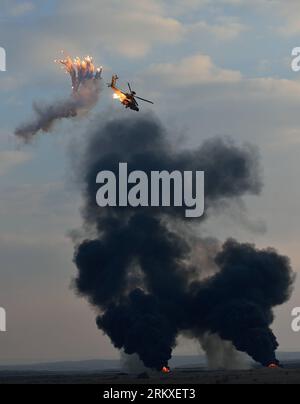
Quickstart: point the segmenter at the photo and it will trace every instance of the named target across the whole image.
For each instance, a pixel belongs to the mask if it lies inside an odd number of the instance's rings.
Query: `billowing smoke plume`
[[[25,143],[29,143],[39,131],[46,132],[51,131],[55,122],[64,118],[70,118],[85,114],[91,110],[96,104],[99,98],[100,92],[100,83],[102,68],[95,68],[91,57],[87,57],[82,60],[77,57],[74,61],[69,57],[59,62],[65,67],[66,72],[70,75],[72,83],[72,95],[66,99],[57,101],[51,104],[33,103],[33,109],[35,113],[35,117],[29,122],[19,126],[15,131],[15,135],[22,139]]]
[[[132,355],[128,355],[124,352],[121,351],[121,356],[120,360],[122,371],[123,369],[126,373],[133,374],[141,374],[146,372],[149,371],[141,360],[136,354]]]
[[[129,170],[142,170],[149,174],[151,170],[205,170],[206,218],[194,222],[201,227],[201,223],[221,205],[227,204],[246,194],[259,194],[261,186],[258,152],[251,146],[238,147],[230,141],[217,138],[205,141],[200,148],[190,151],[176,151],[169,145],[166,130],[152,117],[142,116],[138,118],[117,119],[99,126],[91,135],[82,166],[85,205],[83,211],[85,227],[92,236],[77,246],[74,260],[78,269],[78,275],[75,281],[77,291],[99,310],[97,324],[111,339],[115,347],[130,355],[137,354],[146,367],[160,370],[170,360],[177,336],[182,333],[201,339],[207,333],[218,335],[222,340],[229,341],[238,349],[264,365],[274,362],[277,342],[270,328],[273,320],[272,308],[283,303],[290,297],[293,280],[289,260],[272,250],[259,251],[254,246],[229,240],[214,253],[213,263],[207,264],[218,243],[196,237],[193,233],[192,221],[185,220],[183,208],[100,208],[96,206],[96,177],[99,171],[110,170],[117,174],[119,162],[128,162]],[[195,255],[194,250],[201,252]]]
[[[205,282],[196,282],[191,285],[193,319],[196,323],[199,316],[202,324],[196,324],[201,328],[217,334],[224,340],[231,341],[239,351],[245,352],[255,360],[267,366],[272,363],[277,364],[275,353],[278,347],[276,338],[269,327],[274,322],[272,308],[282,304],[287,301],[290,295],[293,278],[288,258],[278,255],[276,251],[271,249],[260,251],[250,244],[240,244],[234,240],[228,240],[216,257],[216,262],[220,269],[219,273]]]
[[[206,355],[208,364],[208,368],[214,370],[218,369],[235,370],[249,370],[251,362],[249,356],[244,353],[238,351],[234,346],[231,341],[225,341],[220,338],[218,334],[205,333],[200,339],[201,346],[204,351]]]

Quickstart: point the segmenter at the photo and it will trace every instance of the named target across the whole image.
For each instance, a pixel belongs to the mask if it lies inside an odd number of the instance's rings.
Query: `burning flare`
[[[77,93],[81,84],[83,84],[89,80],[100,80],[103,69],[103,66],[96,68],[93,62],[93,58],[91,56],[87,56],[82,59],[77,56],[74,60],[68,55],[65,59],[55,60],[55,63],[59,63],[63,65],[66,72],[70,75],[72,83],[72,88],[75,93]]]
[[[171,373],[171,371],[169,367],[165,366],[162,368],[162,372],[165,374],[167,374]]]
[[[15,135],[22,139],[25,143],[29,143],[38,132],[50,132],[56,121],[75,117],[80,115],[82,116],[86,114],[95,106],[98,101],[100,93],[100,83],[102,71],[102,67],[98,68],[94,66],[92,57],[88,56],[81,60],[78,57],[73,60],[69,55],[66,58],[54,61],[63,65],[66,72],[71,76],[73,93],[68,98],[55,101],[49,104],[34,103],[33,107],[36,116],[28,122],[17,127],[15,131]]]

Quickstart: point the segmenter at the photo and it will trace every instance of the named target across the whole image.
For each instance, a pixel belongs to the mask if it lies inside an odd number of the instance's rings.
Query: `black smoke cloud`
[[[39,132],[50,132],[56,122],[62,119],[74,118],[79,115],[83,115],[89,112],[96,104],[99,98],[100,92],[100,80],[93,80],[84,82],[78,92],[74,92],[70,97],[64,100],[58,100],[50,104],[46,104],[34,102],[33,105],[35,116],[32,120],[19,126],[15,131],[15,135],[21,139],[26,143],[30,143]]]
[[[275,250],[269,249],[260,251],[250,244],[240,244],[234,240],[228,240],[224,245],[222,250],[217,254],[215,261],[221,271],[205,282],[191,284],[192,305],[190,314],[193,318],[192,323],[200,326],[196,319],[201,318],[200,328],[217,334],[224,340],[231,341],[239,351],[246,352],[256,361],[266,366],[277,362],[275,352],[278,347],[278,343],[275,336],[269,328],[274,320],[272,308],[281,305],[289,299],[294,279],[288,258],[278,255]]]
[[[245,352],[264,365],[275,361],[276,339],[270,328],[273,320],[272,308],[283,303],[289,298],[293,282],[293,275],[288,259],[277,254],[274,250],[258,251],[253,245],[240,244],[233,240],[227,241],[216,255],[213,265],[217,268],[216,273],[205,280],[200,281],[208,272],[205,266],[191,258],[195,247],[207,248],[205,241],[191,233],[192,229],[181,208],[109,208],[101,209],[96,206],[96,176],[100,170],[113,170],[117,175],[119,162],[128,162],[129,170],[142,170],[148,173],[152,170],[205,170],[206,205],[207,215],[201,221],[205,220],[214,209],[246,194],[259,194],[262,187],[258,154],[254,147],[249,146],[239,147],[227,139],[215,138],[204,142],[201,147],[192,151],[179,151],[171,147],[165,130],[156,119],[150,116],[141,116],[140,118],[116,119],[101,125],[91,134],[81,167],[85,203],[82,211],[86,229],[96,235],[77,245],[74,259],[78,272],[75,282],[76,290],[100,311],[96,323],[111,339],[115,347],[122,349],[128,354],[137,354],[147,367],[159,370],[169,362],[178,335],[185,332],[197,338],[208,332],[219,334],[222,339],[231,341],[238,350]]]

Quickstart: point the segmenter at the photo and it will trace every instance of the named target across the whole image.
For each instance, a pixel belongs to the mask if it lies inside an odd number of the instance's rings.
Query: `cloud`
[[[299,18],[300,20],[300,3],[296,0],[286,0],[283,2],[277,2],[276,9],[279,14],[285,21],[278,27],[278,32],[284,36],[294,36],[299,35],[300,31]]]
[[[26,162],[30,159],[30,155],[27,153],[20,151],[4,151],[0,152],[0,176],[4,175],[10,170]]]
[[[167,14],[178,18],[182,23],[185,29],[187,38],[190,38],[190,35],[199,35],[208,34],[219,40],[226,41],[234,40],[240,36],[240,34],[249,29],[247,25],[242,23],[236,14],[235,16],[227,15],[227,12],[220,13],[220,7],[216,7],[216,2],[218,6],[226,4],[234,5],[238,5],[240,4],[239,0],[214,0],[213,2],[209,0],[187,0],[183,2],[180,0],[174,0],[170,2],[166,0],[161,0],[162,3]],[[209,14],[205,15],[208,10]]]
[[[4,187],[4,193],[0,210],[1,215],[9,215],[14,214],[15,217],[27,217],[31,216],[37,218],[41,218],[46,216],[51,219],[56,218],[58,222],[62,220],[62,217],[67,220],[68,211],[69,212],[77,207],[77,198],[68,190],[66,190],[66,185],[62,182],[46,182],[43,184],[31,184],[27,183],[19,184],[9,184]],[[25,199],[28,203],[24,204]],[[23,159],[19,156],[19,160]]]
[[[169,92],[178,91],[178,89],[190,91],[192,86],[194,95],[197,99],[197,93],[203,95],[203,87],[207,86],[206,96],[210,98],[216,96],[218,100],[228,98],[249,100],[251,97],[266,101],[270,98],[272,102],[278,101],[289,100],[293,102],[300,101],[300,81],[275,77],[247,77],[237,70],[226,69],[215,64],[210,56],[201,54],[194,54],[179,60],[175,63],[164,63],[152,64],[141,76],[144,81],[149,81],[153,82],[152,91],[157,91],[163,87],[167,87]]]
[[[209,34],[213,36],[218,40],[227,41],[233,40],[239,37],[241,33],[246,31],[248,28],[247,26],[239,22],[239,20],[232,18],[222,17],[224,18],[218,18],[215,23],[210,24],[203,20],[193,24],[189,26],[188,30],[190,34],[196,35],[200,35],[204,33]]]
[[[160,0],[161,5],[163,6],[167,13],[171,15],[180,16],[187,15],[192,12],[203,9],[205,6],[210,5],[210,0],[185,0],[184,2],[181,0]]]
[[[83,3],[78,0],[66,0],[60,4],[58,12],[61,17],[56,24],[56,31],[65,33],[66,19],[69,21],[69,29],[72,30],[75,37],[83,33],[81,27],[84,27],[84,32],[88,28],[92,42],[98,41],[98,45],[104,46],[107,50],[116,51],[124,56],[131,57],[137,57],[144,56],[154,45],[161,44],[173,44],[179,42],[184,37],[184,26],[178,21],[165,15],[163,8],[157,1],[139,0],[141,1],[129,0],[125,2],[117,2],[109,0],[103,0],[100,6],[98,1],[94,0],[90,0]]]
[[[218,0],[220,4],[235,6],[239,8],[246,7],[253,9],[259,14],[268,19],[268,24],[272,29],[272,31],[286,37],[295,36],[300,33],[300,27],[299,23],[300,15],[300,4],[298,0],[253,0],[250,2],[247,0]],[[208,0],[207,3],[212,2],[212,0]]]
[[[7,75],[7,73],[4,74],[4,75],[0,77],[0,90],[4,92],[9,92],[19,88],[23,83],[24,85],[24,80],[22,80],[18,78],[16,78],[11,75]]]
[[[10,13],[11,15],[17,17],[22,16],[34,10],[34,8],[35,8],[33,3],[25,1],[25,2],[19,4],[15,4],[11,6]]]
[[[168,10],[179,16],[200,10],[208,11],[212,14],[220,14],[223,16],[229,13],[235,14],[240,11],[244,12],[246,8],[267,20],[266,27],[276,33],[285,37],[290,37],[299,35],[300,31],[299,18],[300,20],[300,4],[298,0],[252,0],[250,3],[249,0],[190,0],[183,2],[179,0],[174,0]],[[208,24],[207,21],[198,21],[199,28],[206,28],[212,31],[218,32],[218,24]],[[220,35],[224,29],[224,39],[231,29],[225,25],[221,26]],[[234,25],[230,28],[234,31],[239,31],[239,27]],[[240,23],[241,25],[242,33],[244,25]],[[162,0],[163,2],[168,0]]]
[[[220,40],[234,40],[247,28],[237,17],[215,15],[211,18],[205,18],[203,13],[198,15],[195,10],[209,6],[211,2],[189,0],[183,4],[178,1],[170,3],[163,0],[127,0],[122,2],[114,0],[87,0],[83,2],[79,0],[66,0],[57,3],[53,12],[47,15],[40,13],[41,4],[36,4],[34,11],[36,18],[29,21],[24,18],[24,23],[20,26],[18,19],[12,18],[7,20],[5,24],[0,27],[0,35],[5,44],[22,43],[22,49],[16,45],[16,50],[7,49],[10,54],[10,59],[23,66],[23,71],[32,71],[32,65],[36,66],[36,73],[41,74],[43,66],[49,70],[49,53],[55,56],[62,47],[73,54],[95,53],[99,54],[99,50],[131,59],[145,57],[153,48],[169,46],[168,52],[179,43],[194,41],[196,36],[200,37],[204,33]],[[10,16],[33,11],[33,6],[31,2],[14,3],[8,4]],[[193,14],[192,21],[182,16],[182,12],[188,12]]]
[[[54,58],[62,47],[71,53],[83,55],[87,52],[99,54],[99,49],[115,55],[121,55],[128,58],[135,58],[144,57],[154,46],[173,45],[177,44],[184,39],[186,31],[183,24],[177,20],[165,14],[164,9],[159,2],[152,0],[127,0],[123,2],[113,0],[102,0],[101,2],[94,0],[88,0],[84,2],[80,0],[66,0],[57,3],[53,12],[47,14],[40,12],[42,5],[36,4],[35,18],[30,20],[24,19],[22,24],[12,16],[30,9],[29,2],[23,3],[23,8],[17,7],[15,2],[11,6],[8,1],[5,6],[5,13],[6,17],[0,27],[0,35],[2,44],[6,45],[10,57],[10,61],[16,65],[23,65],[22,74],[28,71],[30,75],[35,65],[35,74],[41,74],[44,68],[49,69],[49,55]],[[10,45],[14,44],[13,50]]]
[[[151,89],[147,94],[148,98],[154,101],[161,114],[167,114],[175,123],[180,110],[180,126],[189,128],[190,137],[194,137],[195,129],[201,127],[200,136],[212,136],[218,134],[228,134],[242,140],[257,143],[270,152],[285,147],[285,152],[291,148],[295,151],[295,144],[299,145],[300,132],[298,107],[300,102],[300,81],[275,77],[248,77],[237,70],[228,70],[216,65],[210,57],[197,54],[180,60],[176,63],[154,64],[147,69],[140,77],[140,94],[146,94],[147,84],[143,87],[143,83],[151,83]],[[174,124],[175,131],[178,125]]]
[[[245,83],[250,91],[254,92],[256,96],[260,95],[262,97],[271,97],[279,100],[283,98],[288,99],[286,98],[296,101],[296,100],[300,101],[300,82],[292,80],[275,78],[271,77],[267,77],[263,78],[248,79]]]
[[[2,12],[7,15],[10,16],[14,17],[18,17],[22,16],[31,12],[35,9],[33,2],[29,1],[25,1],[19,2],[15,0],[4,0],[4,4],[0,7],[2,7]]]
[[[197,54],[183,59],[177,63],[173,63],[156,64],[151,66],[148,71],[147,74],[151,76],[158,77],[162,83],[163,82],[172,87],[179,87],[201,85],[223,83],[232,83],[239,82],[242,77],[241,73],[237,71],[224,69],[217,67],[209,56],[200,54]]]

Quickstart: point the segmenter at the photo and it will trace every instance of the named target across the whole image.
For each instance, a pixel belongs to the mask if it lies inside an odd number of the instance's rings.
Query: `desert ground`
[[[151,374],[145,373],[138,375],[131,375],[115,371],[88,373],[79,373],[75,372],[69,373],[45,372],[12,372],[4,371],[0,372],[0,384],[104,384],[108,385],[125,384],[131,385],[138,384],[199,384],[296,384],[300,384],[300,362],[297,367],[295,366],[289,368],[281,369],[256,369],[245,371],[211,371],[199,369],[175,369],[169,374]]]

